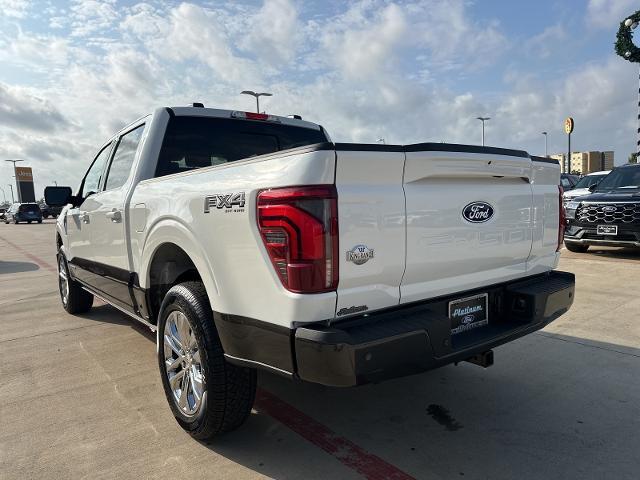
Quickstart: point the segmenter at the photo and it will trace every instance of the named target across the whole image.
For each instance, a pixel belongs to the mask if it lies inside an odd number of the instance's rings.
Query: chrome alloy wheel
[[[70,288],[69,290],[69,280],[65,262],[63,255],[59,253],[58,258],[58,265],[59,287],[62,301],[65,306],[68,304]]]
[[[167,317],[164,334],[164,355],[167,379],[173,394],[174,401],[180,411],[188,417],[197,414],[201,406],[205,390],[204,372],[202,367],[200,354],[195,336],[186,316],[181,311],[173,311]]]

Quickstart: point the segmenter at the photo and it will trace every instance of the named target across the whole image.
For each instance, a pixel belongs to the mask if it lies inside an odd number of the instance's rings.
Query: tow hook
[[[492,349],[484,352],[477,354],[465,360],[465,361],[482,367],[487,368],[493,365],[494,361],[494,355]]]

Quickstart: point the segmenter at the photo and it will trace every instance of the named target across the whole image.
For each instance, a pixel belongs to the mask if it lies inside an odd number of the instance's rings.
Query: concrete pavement
[[[282,417],[262,400],[244,427],[208,445],[192,440],[174,421],[163,394],[156,361],[154,335],[114,309],[98,302],[89,314],[71,317],[60,307],[55,270],[53,221],[37,225],[0,225],[0,474],[0,478],[155,478],[188,477],[232,479],[275,478],[280,479],[373,478],[371,471],[357,467],[358,459],[374,457],[390,469],[379,473],[398,471],[396,478],[536,479],[541,478],[640,478],[640,298],[636,284],[640,273],[640,253],[604,248],[580,255],[564,251],[560,268],[577,274],[576,299],[572,310],[544,330],[495,350],[495,365],[487,370],[465,363],[418,375],[353,389],[336,389],[287,381],[267,374],[258,375],[261,390],[291,408]],[[308,426],[287,421],[289,414]]]

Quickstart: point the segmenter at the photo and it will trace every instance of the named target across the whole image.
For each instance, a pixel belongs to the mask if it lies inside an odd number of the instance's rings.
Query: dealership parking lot
[[[258,397],[253,415],[241,429],[208,445],[194,441],[176,424],[164,397],[156,362],[154,334],[100,301],[89,314],[74,317],[66,314],[60,305],[55,268],[54,221],[46,220],[42,225],[0,225],[0,478],[234,478],[321,479],[366,478],[463,478],[467,479],[556,478],[638,478],[640,434],[640,252],[592,247],[588,254],[563,253],[560,269],[576,273],[576,299],[571,311],[542,331],[495,349],[495,365],[487,370],[465,363],[414,376],[353,389],[336,389],[292,382],[261,372]]]

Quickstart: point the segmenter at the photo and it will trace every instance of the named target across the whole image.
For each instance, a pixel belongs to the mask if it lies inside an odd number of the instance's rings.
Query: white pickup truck
[[[46,187],[45,198],[50,206],[66,205],[56,224],[60,297],[68,313],[87,312],[96,296],[157,331],[158,361],[166,396],[177,421],[196,438],[203,439],[237,428],[248,417],[254,400],[257,367],[295,379],[333,386],[351,386],[416,373],[464,359],[486,367],[493,362],[492,348],[542,328],[568,310],[574,300],[574,275],[556,271],[564,226],[558,163],[515,150],[439,143],[396,145],[332,143],[322,126],[295,118],[194,107],[160,108],[119,131],[100,148],[75,195],[69,187]]]

